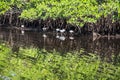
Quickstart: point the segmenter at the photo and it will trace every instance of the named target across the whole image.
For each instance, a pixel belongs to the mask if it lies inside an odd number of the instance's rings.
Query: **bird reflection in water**
[[[62,41],[64,41],[66,39],[65,36],[61,36],[58,38]]]

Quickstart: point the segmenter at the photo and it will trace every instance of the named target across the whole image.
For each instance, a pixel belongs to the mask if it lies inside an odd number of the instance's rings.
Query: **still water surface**
[[[115,59],[117,59],[117,54],[118,56],[120,53],[120,38],[114,38],[114,37],[109,39],[106,37],[97,39],[93,41],[93,37],[91,35],[87,35],[75,36],[72,34],[67,35],[65,34],[58,33],[54,31],[52,32],[42,32],[28,31],[12,30],[4,28],[0,28],[0,41],[4,41],[8,43],[13,49],[13,51],[15,51],[19,50],[19,47],[28,47],[32,46],[40,49],[45,49],[49,51],[51,50],[55,50],[62,53],[74,51],[79,51],[81,48],[85,50],[86,53],[90,53],[99,54],[104,60],[104,58],[108,58],[109,62],[111,59],[112,61],[111,56],[113,53],[116,57]]]

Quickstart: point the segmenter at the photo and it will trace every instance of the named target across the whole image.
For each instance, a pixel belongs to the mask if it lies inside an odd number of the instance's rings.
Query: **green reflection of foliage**
[[[119,76],[120,72],[120,68],[119,66],[115,66],[109,63],[105,62],[101,62],[99,57],[95,55],[91,54],[87,55],[82,55],[84,54],[79,52],[85,52],[83,51],[73,53],[66,53],[65,55],[61,55],[57,52],[56,51],[50,52],[45,51],[47,50],[39,50],[35,48],[31,47],[32,48],[20,48],[18,53],[11,53],[10,49],[4,45],[1,45],[0,48],[0,63],[4,63],[4,62],[6,63],[1,65],[3,66],[0,66],[1,71],[0,75],[8,77],[9,79],[16,80],[95,80],[93,79],[100,80],[119,80],[120,78]],[[12,54],[9,54],[10,53]]]

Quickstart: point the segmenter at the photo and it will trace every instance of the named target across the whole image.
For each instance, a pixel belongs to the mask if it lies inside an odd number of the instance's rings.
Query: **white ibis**
[[[66,30],[65,29],[61,29],[60,32],[62,37],[63,34]]]
[[[57,28],[56,31],[59,32],[60,30],[61,29]]]
[[[74,32],[75,31],[71,30],[69,31],[69,32],[72,37]]]
[[[21,28],[24,28],[26,26],[22,25],[21,24]]]
[[[71,34],[75,32],[72,30],[69,31]]]
[[[64,33],[65,31],[65,29],[60,30],[61,33]]]
[[[56,38],[59,38],[60,36],[59,37],[58,33],[60,30],[58,27],[56,30],[56,35],[57,33]]]
[[[42,30],[45,31],[48,29],[45,27],[43,27]]]
[[[22,29],[26,26],[22,25],[21,26],[21,34],[24,35],[25,31]]]
[[[72,40],[74,39],[73,35],[74,31],[72,30],[69,31],[69,32],[71,36],[70,35],[69,39]]]

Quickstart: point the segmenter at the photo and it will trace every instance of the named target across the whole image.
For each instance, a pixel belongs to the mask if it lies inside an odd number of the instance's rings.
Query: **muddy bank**
[[[5,15],[1,15],[0,18],[0,26],[13,27],[13,26],[20,27],[22,26],[20,25],[23,25],[27,28],[37,29],[35,30],[39,31],[43,31],[42,30],[43,27],[47,29],[48,30],[55,30],[56,28],[65,29],[66,29],[67,32],[69,32],[69,30],[75,30],[73,31],[77,34],[90,34],[94,32],[101,35],[113,35],[120,34],[120,21],[114,21],[113,23],[112,15],[108,15],[107,17],[102,16],[96,23],[85,23],[83,27],[76,26],[71,24],[68,24],[66,19],[64,18],[58,18],[55,20],[54,20],[50,18],[49,18],[46,20],[38,19],[34,20],[30,20],[20,19],[19,17],[20,13],[18,12],[19,13],[15,12],[17,13],[6,13]]]

